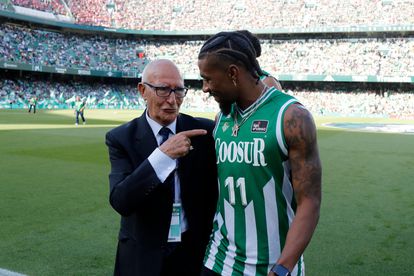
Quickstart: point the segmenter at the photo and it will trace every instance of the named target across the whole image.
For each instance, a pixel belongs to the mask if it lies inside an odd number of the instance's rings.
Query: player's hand
[[[172,136],[163,143],[159,148],[163,152],[173,159],[175,159],[187,155],[193,148],[191,145],[191,138],[193,137],[207,134],[207,131],[203,129],[192,129],[194,130],[183,131],[176,134]]]

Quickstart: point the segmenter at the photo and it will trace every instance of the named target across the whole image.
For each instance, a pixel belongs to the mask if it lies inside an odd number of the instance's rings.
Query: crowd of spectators
[[[109,11],[107,7],[108,0],[81,0],[83,1],[75,0],[66,0],[67,4],[71,11],[71,12],[75,19],[77,24],[91,25],[98,26],[111,26],[111,16]]]
[[[11,6],[10,3],[5,0],[0,0],[0,10],[4,10],[9,11],[11,10]]]
[[[88,108],[99,108],[136,109],[144,107],[144,102],[137,92],[135,86],[126,84],[108,84],[96,82],[80,81],[73,81],[41,80],[31,77],[26,78],[14,79],[0,78],[0,108],[26,108],[29,100],[35,94],[38,98],[38,107],[41,109],[61,109],[72,108],[75,101],[75,97],[79,96],[86,101]]]
[[[62,0],[10,0],[10,2],[14,5],[33,9],[51,13],[56,14],[65,15],[69,14],[68,13],[65,7],[61,1]]]
[[[380,92],[371,90],[356,89],[351,91],[337,90],[312,90],[312,91],[301,89],[296,90],[288,90],[286,93],[293,95],[315,115],[328,116],[343,116],[366,117],[381,117],[407,119],[414,119],[414,90],[410,92],[403,92],[396,90],[388,90]]]
[[[67,5],[78,24],[82,24],[141,30],[179,30],[186,31],[236,29],[266,29],[295,27],[300,28],[329,27],[342,27],[414,24],[414,0],[343,0],[339,1],[323,0],[263,0],[259,1],[251,0],[219,0],[215,1],[195,0],[189,1],[179,0],[175,1],[113,0],[65,0]],[[61,0],[10,0],[13,4],[59,14],[67,14]]]
[[[262,68],[275,74],[311,74],[334,75],[368,75],[391,76],[414,76],[414,38],[371,38],[349,39],[306,39],[284,40],[262,40],[262,54],[259,60]],[[177,41],[175,42],[166,42],[148,43],[144,45],[146,55],[151,59],[166,56],[176,62],[184,72],[192,74],[199,74],[196,62],[198,52],[204,41]]]
[[[36,95],[39,100],[39,108],[53,109],[58,108],[71,108],[76,95],[86,100],[88,108],[144,109],[145,103],[137,91],[136,84],[122,84],[116,83],[108,84],[96,82],[78,81],[62,81],[40,80],[33,78],[23,78],[19,79],[0,79],[0,108],[26,108],[31,95]],[[310,110],[314,115],[329,116],[348,116],[414,119],[414,91],[403,91],[388,89],[380,92],[366,89],[342,90],[308,90],[298,89],[284,91],[294,96]],[[218,112],[218,106],[214,99],[199,89],[194,87],[189,90],[182,106],[182,110],[214,112]]]
[[[264,68],[274,72],[287,74],[288,72],[310,74],[364,75],[395,76],[414,76],[414,38],[361,38],[359,39],[324,39],[292,40],[287,41],[277,40],[270,41],[265,39],[262,44],[263,53],[261,58]]]
[[[319,27],[337,27],[350,26],[414,24],[414,2],[410,0],[343,0],[339,1],[323,0],[264,0],[260,1],[250,0],[209,1],[199,0],[186,1],[182,0],[176,1],[115,0],[116,9],[112,17],[117,28],[148,30],[211,30],[234,29],[271,29],[277,27],[287,28],[292,27],[304,28]],[[107,1],[103,0],[94,0],[101,3],[94,10],[90,9],[85,15],[77,18],[79,23],[84,24],[111,26],[111,18],[106,16],[106,22],[99,19],[91,22],[90,17],[97,12],[101,12]],[[76,1],[80,2],[89,2],[89,0]]]
[[[198,76],[197,54],[204,41],[182,40],[151,40],[105,37],[97,35],[78,35],[41,30],[3,24],[0,28],[0,34],[3,38],[0,44],[0,59],[31,64],[68,67],[93,70],[126,71],[141,71],[146,59],[138,58],[137,52],[143,50],[146,58],[150,60],[160,58],[168,58],[175,62],[184,73]],[[397,76],[414,76],[414,37],[401,37],[399,38],[317,39],[271,40],[262,40],[262,55],[259,59],[261,67],[275,75],[284,74],[358,75]]]
[[[353,3],[367,5],[364,11],[374,24],[414,24],[414,1],[392,0],[376,1],[340,1],[310,0],[262,1],[255,6],[252,1],[203,1],[203,9],[210,8],[208,13],[201,15],[196,14],[201,10],[201,1],[158,1],[108,1],[104,0],[82,1],[67,0],[67,4],[76,18],[82,18],[84,24],[104,24],[110,18],[112,23],[128,17],[131,3],[135,3],[137,8],[133,11],[139,20],[129,20],[128,24],[138,24],[135,28],[168,30],[184,28],[223,28],[216,24],[226,21],[225,28],[245,28],[250,25],[231,25],[244,17],[261,25],[262,16],[243,16],[247,10],[262,7],[259,14],[271,14],[262,5],[266,4],[276,7],[282,3],[287,7],[298,6],[297,15],[292,14],[287,19],[272,14],[273,20],[285,20],[286,26],[293,26],[297,23],[304,27],[312,27],[314,20],[309,14],[318,13],[325,7],[343,7],[352,16],[358,10]],[[175,62],[186,76],[198,76],[197,54],[204,41],[179,39],[173,40],[158,40],[75,34],[2,23],[0,27],[0,61],[91,70],[122,71],[134,71],[141,72],[147,60],[167,58]],[[409,37],[394,38],[310,39],[262,40],[262,54],[259,61],[263,69],[277,76],[282,74],[301,75],[370,75],[392,77],[414,76],[414,38]],[[25,107],[31,95],[36,94],[39,98],[39,108],[70,108],[76,95],[85,98],[89,108],[144,108],[144,103],[137,93],[135,85],[121,84],[90,83],[83,81],[48,81],[31,78],[0,79],[0,108]],[[335,90],[313,91],[301,90],[285,91],[294,95],[315,114],[343,116],[369,116],[414,118],[414,91],[406,92],[392,90],[381,93],[366,90],[344,91]],[[217,111],[217,105],[212,98],[198,89],[191,88],[183,105],[183,109],[210,111]],[[36,6],[38,2],[51,7],[61,0],[13,0],[13,4],[30,5],[39,9],[45,9]],[[341,9],[337,14],[324,10],[329,14],[335,14],[336,22],[329,16],[318,21],[322,25],[339,24],[345,19]],[[207,15],[214,19],[217,14],[222,15],[222,20],[213,20],[214,24],[203,23],[200,27],[195,27]],[[388,12],[387,16],[375,19],[378,14],[377,10],[369,12],[372,7]],[[107,9],[107,3],[113,3],[116,8],[112,16]],[[352,22],[356,24],[367,24],[360,15]],[[238,12],[221,14],[225,9],[218,6],[238,10]],[[397,20],[394,13],[397,5],[400,15]],[[145,59],[136,55],[143,50]],[[231,21],[225,16],[235,16]],[[185,21],[192,20],[197,16],[197,22]],[[171,21],[167,14],[172,11]],[[354,7],[350,13],[348,6]],[[306,16],[307,24],[302,22]],[[138,27],[139,23],[147,25]],[[400,18],[407,19],[404,23]]]
[[[0,42],[0,59],[7,61],[47,66],[66,67],[81,69],[94,70],[120,71],[129,70],[141,71],[145,64],[145,60],[137,58],[136,53],[139,42],[133,40],[113,39],[100,36],[86,36],[62,33],[9,25],[3,24],[0,28],[0,34],[3,38]]]

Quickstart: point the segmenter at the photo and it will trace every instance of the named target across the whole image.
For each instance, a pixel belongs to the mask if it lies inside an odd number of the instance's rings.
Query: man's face
[[[220,66],[219,67],[219,62],[216,57],[209,56],[198,60],[198,66],[200,71],[200,75],[203,79],[203,87],[202,89],[204,93],[209,93],[219,104],[221,111],[226,115],[230,112],[231,106],[237,99],[238,94],[237,89],[234,85],[232,79],[227,70]]]
[[[155,90],[151,85],[155,87],[166,87],[173,88],[184,87],[183,81],[176,67],[169,64],[161,64],[152,70],[145,82],[149,84],[148,85],[143,82],[139,84],[138,88],[142,96],[147,103],[147,109],[150,117],[161,125],[165,126],[173,122],[177,117],[179,113],[179,109],[184,99],[176,97],[174,92],[167,97],[160,97],[157,95]]]

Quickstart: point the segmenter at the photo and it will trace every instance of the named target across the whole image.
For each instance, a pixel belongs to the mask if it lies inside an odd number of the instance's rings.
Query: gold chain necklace
[[[255,112],[258,108],[260,104],[261,103],[256,102],[256,105],[246,117],[244,117],[240,123],[238,123],[237,116],[238,111],[235,108],[234,112],[233,121],[234,121],[234,125],[232,128],[232,135],[233,137],[237,137],[238,136],[238,132],[240,128]],[[268,89],[268,86],[265,85],[260,95],[256,101],[258,101]]]

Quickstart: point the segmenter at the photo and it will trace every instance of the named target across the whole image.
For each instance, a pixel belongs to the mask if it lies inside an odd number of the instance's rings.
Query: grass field
[[[112,275],[119,223],[119,217],[110,207],[108,201],[108,181],[109,163],[104,138],[106,131],[141,113],[136,111],[87,110],[87,125],[75,126],[72,111],[40,111],[35,115],[29,114],[24,110],[0,110],[0,268],[11,270],[30,275]],[[307,275],[414,275],[414,135],[369,133],[332,130],[320,127],[318,131],[319,146],[323,167],[323,201],[320,222],[314,237],[305,254]],[[318,125],[328,121],[352,121],[349,119],[317,118]],[[214,114],[194,114],[211,118]],[[377,123],[382,120],[370,120]]]

